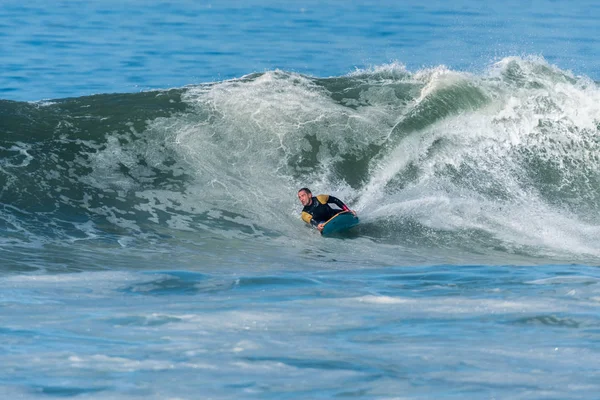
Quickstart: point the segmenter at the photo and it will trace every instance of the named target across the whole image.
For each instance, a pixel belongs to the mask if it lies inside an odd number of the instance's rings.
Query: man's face
[[[311,204],[312,200],[311,195],[304,191],[300,191],[299,193],[298,191],[298,197],[300,201],[303,206],[307,206]]]

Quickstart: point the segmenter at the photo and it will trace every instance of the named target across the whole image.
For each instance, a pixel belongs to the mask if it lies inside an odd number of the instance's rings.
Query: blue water
[[[0,92],[3,99],[34,100],[101,93],[132,92],[154,88],[168,88],[239,77],[252,72],[280,69],[318,76],[339,76],[359,68],[399,62],[413,70],[426,66],[446,65],[459,70],[479,71],[495,60],[508,56],[543,55],[548,61],[566,69],[600,79],[600,49],[596,23],[600,12],[600,6],[592,1],[563,2],[547,1],[530,2],[510,1],[485,3],[473,1],[431,2],[371,2],[325,5],[317,1],[289,2],[254,1],[246,2],[227,1],[217,2],[177,1],[172,3],[148,1],[90,1],[83,5],[78,2],[61,0],[52,3],[5,0],[0,7],[2,47],[0,53]]]
[[[7,0],[0,8],[0,399],[168,399],[597,399],[600,388],[600,215],[600,51],[598,29],[600,6],[593,2],[372,2],[324,5],[320,3],[95,1],[19,2]],[[359,213],[361,225],[342,237],[324,238],[301,222],[296,190],[304,186],[339,197]]]

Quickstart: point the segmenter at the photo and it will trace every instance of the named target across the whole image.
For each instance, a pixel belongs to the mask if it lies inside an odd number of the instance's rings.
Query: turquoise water
[[[0,306],[0,398],[165,399],[407,399],[596,399],[600,386],[600,246],[600,140],[600,62],[597,29],[600,7],[591,2],[538,2],[364,3],[360,4],[193,2],[18,2],[0,4]],[[344,237],[324,238],[301,222],[296,190],[304,186],[340,197],[359,213],[361,224]]]

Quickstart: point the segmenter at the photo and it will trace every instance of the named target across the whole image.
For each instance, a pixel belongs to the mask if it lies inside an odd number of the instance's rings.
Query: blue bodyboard
[[[359,218],[355,216],[352,212],[348,211],[344,211],[339,213],[330,219],[326,222],[321,233],[324,236],[326,236],[345,231],[359,224]]]

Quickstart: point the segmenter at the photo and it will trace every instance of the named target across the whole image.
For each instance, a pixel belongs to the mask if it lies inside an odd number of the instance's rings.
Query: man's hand
[[[321,223],[317,225],[318,232],[319,231],[321,232],[322,231],[325,224],[323,223]]]

